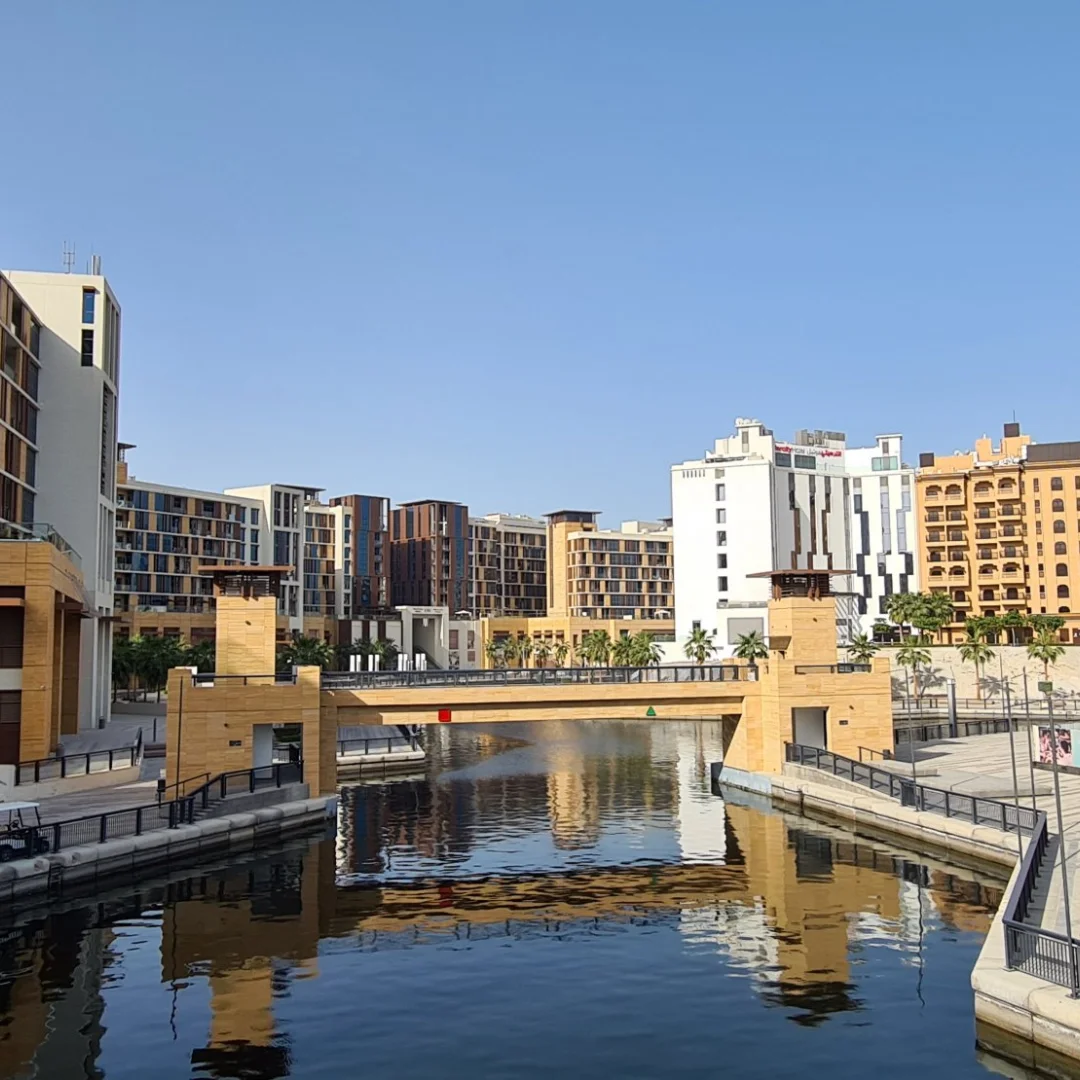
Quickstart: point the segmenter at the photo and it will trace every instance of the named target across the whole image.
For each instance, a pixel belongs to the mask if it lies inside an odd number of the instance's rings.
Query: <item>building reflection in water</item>
[[[210,1017],[204,1043],[189,1054],[196,1076],[271,1078],[291,1073],[290,1041],[275,1018],[275,1003],[297,991],[297,981],[318,978],[319,943],[334,938],[414,944],[463,936],[537,936],[603,921],[670,925],[690,949],[714,952],[768,1004],[785,1007],[798,1023],[811,1024],[862,1007],[853,967],[866,947],[885,944],[916,965],[921,935],[937,925],[986,933],[1001,889],[895,856],[879,846],[769,810],[719,801],[708,794],[709,747],[697,724],[678,729],[641,727],[640,748],[615,762],[558,744],[543,748],[544,767],[523,774],[492,772],[346,791],[337,841],[316,841],[213,873],[182,878],[126,901],[131,918],[160,907],[160,980],[175,989],[178,1010],[194,987],[209,995]],[[72,1075],[70,1062],[83,1061],[82,1075],[96,1078],[102,1031],[108,1026],[107,970],[124,954],[110,927],[126,915],[123,898],[112,907],[86,907],[54,915],[0,938],[0,1077]],[[460,873],[492,835],[545,835],[552,850],[580,857],[592,847],[602,854],[606,830],[631,828],[659,813],[677,842],[667,859],[605,864],[598,858],[530,872]]]

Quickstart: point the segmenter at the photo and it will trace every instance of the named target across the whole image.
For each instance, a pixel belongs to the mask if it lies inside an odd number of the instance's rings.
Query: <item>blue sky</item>
[[[756,415],[787,438],[797,426],[839,428],[861,443],[880,431],[904,431],[910,461],[922,450],[952,451],[1014,416],[1040,441],[1080,438],[1075,411],[1080,312],[1077,6],[1072,0],[1028,6],[997,0],[723,2],[719,0],[490,0],[281,3],[276,0],[190,0],[184,4],[39,0],[4,12],[7,115],[0,266],[59,270],[62,241],[75,241],[80,267],[94,245],[124,308],[121,438],[138,444],[133,470],[143,478],[210,488],[282,480],[392,496],[459,499],[478,512],[600,508],[612,519],[667,513],[669,463],[697,455],[739,415]]]

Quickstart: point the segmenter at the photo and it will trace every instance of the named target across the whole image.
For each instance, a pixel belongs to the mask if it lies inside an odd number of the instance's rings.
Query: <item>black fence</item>
[[[948,720],[927,717],[915,714],[909,718],[905,715],[894,715],[894,740],[897,747],[903,746],[910,738],[916,742],[925,742],[960,737],[1009,732],[1009,720],[1004,717],[988,717],[984,719],[972,720],[956,719],[954,736],[953,727]],[[1013,716],[1014,730],[1023,721],[1023,717]]]
[[[868,673],[872,672],[872,666],[867,663],[839,663],[833,664],[794,665],[794,674],[853,674]]]
[[[189,824],[229,796],[301,782],[303,778],[303,761],[282,763],[218,775],[182,797],[167,801],[0,833],[0,861],[23,858],[140,835],[149,831]]]
[[[399,736],[346,739],[337,741],[337,756],[366,756],[378,754],[389,754],[422,749],[417,735]]]
[[[289,670],[270,674],[228,675],[210,672],[206,673],[195,673],[192,677],[192,682],[195,687],[241,685],[245,686],[252,685],[291,685],[296,683],[296,670]]]
[[[1070,989],[1075,993],[1080,987],[1080,943],[1058,933],[1027,925],[1026,921],[1037,881],[1047,854],[1049,840],[1046,815],[1040,811],[1039,819],[1024,857],[1015,887],[1008,899],[1003,917],[1006,949],[1006,967]],[[1050,866],[1046,872],[1054,872]]]
[[[899,799],[902,805],[1015,832],[1018,827],[1030,836],[1015,886],[1007,901],[1003,917],[1006,951],[1006,967],[1070,989],[1075,993],[1080,990],[1080,942],[1058,933],[1025,924],[1040,872],[1053,873],[1053,866],[1043,867],[1048,849],[1047,817],[1044,812],[987,799],[982,799],[921,785],[890,772],[817,748],[788,743],[786,747],[786,761],[812,766]]]
[[[820,748],[786,743],[786,760],[791,763],[810,766],[854,782],[871,790],[899,800],[902,805],[951,818],[960,818],[979,825],[987,825],[1007,831],[1033,833],[1037,824],[1037,813],[1030,808],[926,786],[905,778],[890,770],[881,769],[867,762],[857,761]]]
[[[716,664],[692,665],[687,664],[643,667],[598,667],[507,669],[487,669],[463,671],[436,670],[392,672],[327,672],[322,674],[321,685],[323,690],[344,689],[376,689],[461,686],[502,686],[523,684],[550,686],[581,684],[593,685],[749,681],[757,681],[757,668],[751,665]]]
[[[134,766],[142,761],[142,736],[140,731],[133,746],[20,762],[15,767],[15,786],[83,776]]]

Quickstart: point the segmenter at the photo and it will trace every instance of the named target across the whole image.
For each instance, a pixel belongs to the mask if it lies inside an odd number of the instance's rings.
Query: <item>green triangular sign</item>
[[[657,715],[654,707],[650,706],[647,710],[646,715],[648,717],[654,717]]]

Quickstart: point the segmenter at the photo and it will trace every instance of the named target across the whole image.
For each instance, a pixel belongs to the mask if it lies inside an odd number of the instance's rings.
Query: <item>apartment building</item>
[[[49,325],[12,281],[13,277],[49,278],[53,275],[0,274],[0,604],[0,763],[7,764],[48,756],[62,736],[94,723],[109,712],[112,592],[99,590],[100,514],[112,507],[113,485],[100,485],[100,462],[113,460],[119,311],[113,321],[101,297],[112,297],[102,277],[79,278],[45,297],[54,325]],[[91,337],[85,359],[68,356],[62,347],[71,316],[63,300],[76,303],[75,319],[82,317],[94,332],[108,315],[114,336],[107,351]],[[86,557],[59,531],[58,520],[81,538]],[[82,288],[95,289],[92,300],[83,300]],[[72,417],[78,404],[90,415]],[[67,496],[79,481],[86,490]],[[111,359],[111,377],[100,365]]]
[[[963,621],[970,616],[994,616],[1008,613],[1061,615],[1066,621],[1061,640],[1080,644],[1080,614],[1075,603],[1080,591],[1080,442],[1035,443],[1015,422],[1006,424],[997,446],[987,435],[979,439],[972,450],[945,456],[921,453],[917,481],[917,510],[920,522],[920,565],[930,591],[947,592],[954,607],[954,622],[944,633],[948,642],[963,637]]]
[[[494,513],[481,517],[469,517],[468,557],[470,569],[470,589],[467,607],[476,617],[544,615],[547,607],[547,527],[544,521],[526,516]]]
[[[600,530],[596,511],[559,510],[548,515],[549,572],[548,577],[548,615],[603,620],[612,619],[671,620],[674,608],[673,539],[670,522],[625,521],[619,530]]]
[[[85,620],[80,633],[78,726],[92,726],[109,717],[111,709],[111,676],[117,410],[120,376],[121,308],[96,259],[93,274],[80,274],[8,271],[10,315],[23,318],[22,331],[33,331],[36,361],[40,366],[39,394],[43,408],[35,423],[30,400],[12,401],[12,427],[36,447],[34,491],[22,490],[21,522],[45,523],[79,554],[85,599]],[[29,348],[29,336],[19,342]]]
[[[752,632],[767,634],[769,579],[756,576],[773,569],[809,569],[839,571],[852,569],[851,520],[854,505],[852,482],[845,469],[846,441],[842,432],[800,430],[791,442],[780,441],[759,420],[739,418],[734,436],[720,439],[701,457],[671,467],[673,524],[676,549],[674,580],[676,639],[681,642],[697,627],[713,633],[718,657],[730,656],[740,636]],[[845,577],[836,580],[838,640],[844,641],[859,629],[859,610]]]
[[[335,643],[338,639],[337,623],[352,618],[353,583],[351,574],[353,531],[353,510],[344,504],[335,506],[312,503],[304,508],[305,530],[303,544],[303,597],[304,633],[310,636],[320,636]]]
[[[915,470],[904,462],[902,435],[878,435],[874,447],[846,448],[845,469],[851,479],[850,488],[852,503],[851,534],[855,573],[853,591],[860,632],[872,637],[874,623],[885,616],[890,596],[896,593],[914,593],[920,590],[920,580],[914,500]]]
[[[210,579],[198,572],[201,565],[259,565],[263,550],[260,541],[265,520],[262,501],[142,481],[129,472],[130,444],[120,444],[117,468],[117,513],[115,567],[115,604],[118,634],[130,635],[176,636],[193,643],[214,638],[215,603]]]
[[[467,507],[459,503],[433,500],[420,500],[401,504],[390,513],[391,598],[392,606],[446,606],[453,615],[468,605],[470,573],[468,557],[469,516]]]
[[[348,570],[352,580],[351,604],[354,615],[367,612],[387,611],[390,604],[389,566],[390,562],[389,527],[389,500],[385,497],[351,494],[330,499],[330,506],[344,506],[350,511],[352,520],[351,564]]]

